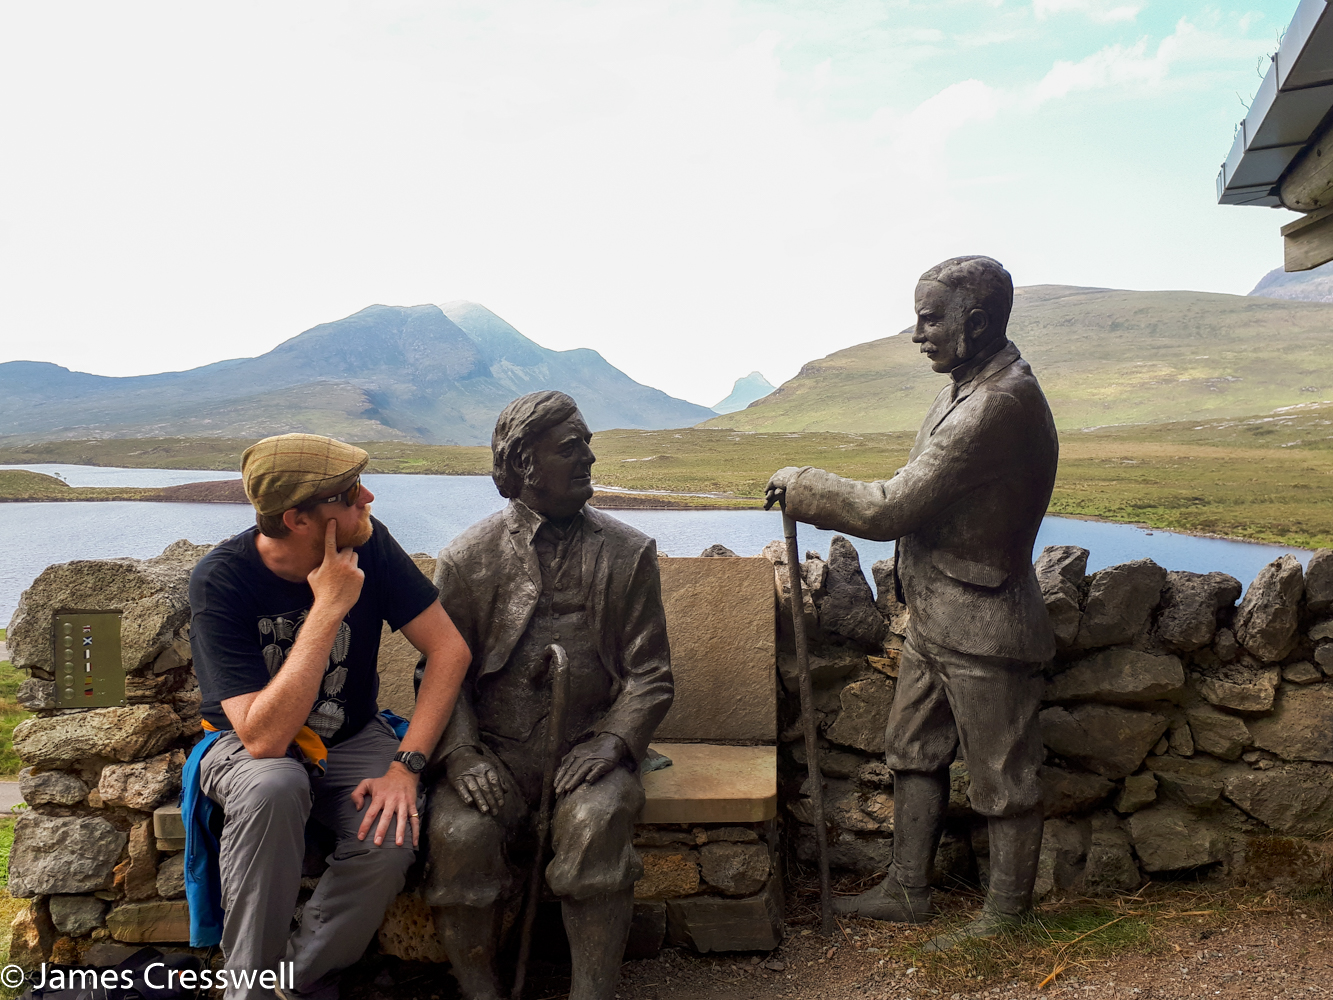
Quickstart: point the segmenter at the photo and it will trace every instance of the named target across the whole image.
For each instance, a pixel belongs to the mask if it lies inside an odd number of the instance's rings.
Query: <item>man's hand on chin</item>
[[[404,843],[404,830],[410,828],[412,832],[411,843],[412,848],[418,847],[420,822],[417,806],[418,777],[400,763],[393,762],[384,776],[373,779],[364,779],[350,795],[358,812],[369,802],[356,837],[364,841],[377,816],[379,820],[374,837],[375,846],[382,845],[390,824],[396,816],[397,822],[395,844],[401,847]]]

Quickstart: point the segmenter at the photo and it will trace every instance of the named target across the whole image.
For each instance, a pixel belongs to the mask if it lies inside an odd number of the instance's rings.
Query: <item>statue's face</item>
[[[921,345],[921,352],[930,359],[934,372],[948,373],[974,356],[985,337],[989,322],[985,311],[977,308],[965,310],[958,291],[936,281],[922,281],[916,286],[915,307],[918,316],[912,341]]]
[[[540,436],[531,449],[531,466],[526,475],[519,498],[533,510],[554,518],[568,517],[578,512],[593,495],[591,468],[597,459],[590,446],[592,434],[581,415],[576,412],[571,418],[549,429]]]

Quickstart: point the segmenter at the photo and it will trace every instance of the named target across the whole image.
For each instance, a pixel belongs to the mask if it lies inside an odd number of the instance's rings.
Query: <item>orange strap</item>
[[[293,741],[301,751],[306,761],[318,769],[322,775],[325,771],[327,764],[327,749],[322,739],[309,726],[302,726],[295,736]],[[201,719],[201,727],[207,732],[215,732],[219,730],[206,720]]]

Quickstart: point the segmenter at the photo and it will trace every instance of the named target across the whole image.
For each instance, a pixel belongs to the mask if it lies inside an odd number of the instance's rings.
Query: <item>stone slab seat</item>
[[[775,746],[746,746],[655,743],[652,748],[673,760],[673,766],[645,775],[643,781],[647,801],[638,821],[643,824],[738,824],[764,822],[777,816],[777,752]]]

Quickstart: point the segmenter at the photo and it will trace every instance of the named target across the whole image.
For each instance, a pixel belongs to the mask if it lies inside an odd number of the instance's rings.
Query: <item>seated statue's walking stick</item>
[[[519,951],[512,994],[513,1000],[521,1000],[531,948],[534,922],[540,898],[546,847],[551,825],[555,774],[561,760],[561,752],[569,695],[569,663],[567,653],[560,644],[547,645],[544,657],[550,679],[552,695],[547,732],[548,750],[544,769],[538,821],[537,842],[529,883],[521,930]]]
[[[802,720],[808,767],[812,819],[816,841],[820,883],[821,930],[825,937],[832,935],[834,925],[827,837],[824,813],[822,773],[820,769],[812,685],[808,659],[808,647],[803,610],[803,590],[796,521],[785,512],[785,494],[778,493],[777,500],[782,512],[791,594],[792,619]]]

